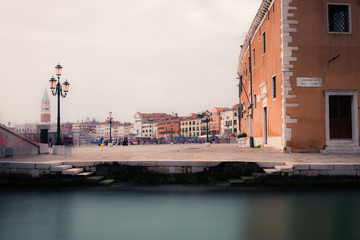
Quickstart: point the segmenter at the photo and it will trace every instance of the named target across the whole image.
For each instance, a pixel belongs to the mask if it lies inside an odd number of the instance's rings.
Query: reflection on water
[[[135,190],[123,191],[115,189],[64,191],[57,192],[41,191],[0,191],[0,240],[7,240],[25,239],[30,240],[46,239],[77,240],[86,239],[107,240],[116,239],[151,240],[204,239],[208,240],[273,239],[360,239],[360,192],[355,191],[319,192],[245,192],[235,191],[229,192],[209,191],[192,187],[190,191],[179,190],[175,191],[163,190],[157,191]]]

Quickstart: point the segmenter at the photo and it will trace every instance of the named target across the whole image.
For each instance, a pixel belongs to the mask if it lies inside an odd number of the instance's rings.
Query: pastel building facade
[[[153,122],[152,125],[152,132],[153,130],[152,136],[153,138],[157,138],[158,134],[158,123],[157,122]]]
[[[142,133],[142,125],[146,122],[154,122],[168,118],[172,117],[172,115],[164,113],[143,113],[137,112],[134,116],[134,122],[133,131],[133,135],[139,137],[143,137]]]
[[[114,129],[112,135],[113,136],[116,138],[121,138],[128,137],[132,135],[132,124],[128,122],[123,122],[125,123],[120,123],[116,124],[113,128]]]
[[[110,133],[110,123],[106,121],[105,122],[97,124],[96,127],[96,136],[101,138],[105,138],[109,137]]]
[[[153,137],[153,123],[151,122],[147,122],[149,123],[143,123],[142,126],[142,132],[141,136],[146,137]]]
[[[360,72],[359,68],[360,56],[360,9],[358,0],[338,0],[334,1],[318,0],[264,0],[261,5],[251,25],[241,50],[239,61],[238,73],[240,81],[240,130],[253,137],[254,145],[260,145],[271,146],[286,152],[360,152],[359,141],[359,107]]]
[[[235,136],[238,135],[239,124],[238,113],[238,106],[236,105],[231,109],[223,111],[220,115],[221,117],[221,137],[227,137],[231,135]]]
[[[195,116],[191,116],[180,121],[180,135],[184,137],[198,137],[202,135],[201,133],[202,119]]]
[[[221,112],[228,110],[228,108],[218,107],[214,107],[216,108],[211,109],[210,113],[211,113],[209,125],[209,134],[213,136],[220,136],[221,132]]]

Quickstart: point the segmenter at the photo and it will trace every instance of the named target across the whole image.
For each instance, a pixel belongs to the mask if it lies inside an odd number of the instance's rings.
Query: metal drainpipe
[[[238,72],[239,80],[239,101],[238,114],[237,112],[238,116],[238,124],[239,122],[238,127],[239,125],[238,129],[238,133],[236,134],[240,134],[241,132],[241,113],[242,115],[241,106],[241,95],[242,81],[241,83],[242,79],[242,77]]]
[[[250,83],[250,111],[251,109],[250,116],[250,139],[249,137],[250,143],[250,147],[254,147],[253,129],[253,101],[252,84],[252,74],[251,57],[251,41],[249,41],[249,65]]]

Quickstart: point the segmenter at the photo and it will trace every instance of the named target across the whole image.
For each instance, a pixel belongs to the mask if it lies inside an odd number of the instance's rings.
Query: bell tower
[[[49,98],[47,93],[46,88],[45,88],[41,103],[41,122],[46,122],[46,123],[50,122],[51,111],[50,110],[50,103]]]

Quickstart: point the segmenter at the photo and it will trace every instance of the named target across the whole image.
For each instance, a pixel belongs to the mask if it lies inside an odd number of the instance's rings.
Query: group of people
[[[127,137],[122,138],[124,139],[120,138],[116,139],[115,140],[110,143],[114,145],[118,145],[127,146],[129,143],[129,141]],[[108,146],[109,142],[108,138],[101,138],[99,144],[97,145],[102,146]]]
[[[175,138],[171,141],[174,143],[186,144],[189,143],[196,143],[201,144],[206,142],[207,140],[207,138],[186,138],[178,137],[180,138]],[[222,142],[222,139],[218,137],[210,137],[209,135],[209,142],[211,143],[215,143],[217,144]],[[167,143],[171,140],[166,140],[165,144],[166,143]]]
[[[69,147],[73,146],[73,138],[71,137],[64,136],[66,137],[62,138],[62,144],[66,146],[71,146]],[[53,147],[53,143],[54,144],[51,137],[49,137],[48,141],[48,145],[49,147]]]

